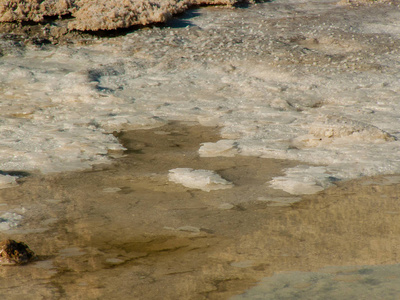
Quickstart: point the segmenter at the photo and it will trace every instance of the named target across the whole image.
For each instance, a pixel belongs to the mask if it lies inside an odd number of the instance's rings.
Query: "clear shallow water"
[[[224,299],[241,294],[261,280],[255,289],[245,293],[243,297],[251,298],[257,295],[287,295],[281,283],[286,282],[292,294],[298,292],[305,297],[328,291],[319,289],[320,285],[328,286],[330,293],[351,298],[364,284],[371,288],[371,294],[398,292],[397,266],[375,267],[371,265],[394,264],[399,260],[398,248],[400,232],[398,196],[400,176],[388,176],[348,182],[302,199],[264,185],[266,180],[282,174],[282,169],[295,166],[294,162],[251,157],[203,158],[196,155],[200,141],[216,142],[220,137],[209,128],[177,123],[159,128],[126,132],[118,137],[128,149],[127,156],[116,160],[114,164],[97,165],[92,171],[42,175],[38,174],[23,179],[18,186],[0,190],[0,239],[10,238],[27,243],[38,256],[37,260],[24,266],[1,266],[0,271],[1,295],[7,299],[81,299],[137,298],[143,299]],[[233,184],[232,188],[207,192],[200,189],[189,188],[168,179],[169,170],[176,166],[212,170]],[[325,266],[351,266],[326,269],[321,271]],[[357,288],[349,291],[339,288],[343,286]],[[370,273],[357,272],[365,269],[374,271]]]
[[[399,265],[392,265],[388,266],[365,266],[331,267],[325,268],[316,272],[290,272],[277,274],[269,278],[265,278],[261,284],[242,295],[233,297],[230,299],[397,299],[400,292],[398,287],[400,278]]]

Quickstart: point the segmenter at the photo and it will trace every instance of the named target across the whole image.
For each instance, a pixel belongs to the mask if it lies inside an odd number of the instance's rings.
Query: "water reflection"
[[[22,216],[17,225],[1,232],[1,239],[10,238],[26,242],[39,257],[35,263],[19,267],[1,267],[0,293],[7,299],[26,297],[30,299],[123,299],[222,299],[242,293],[262,278],[283,271],[314,271],[327,266],[344,266],[393,264],[399,261],[400,226],[398,197],[400,176],[389,176],[342,183],[317,195],[303,197],[303,201],[282,191],[270,189],[266,183],[273,177],[281,175],[283,168],[295,166],[296,162],[263,159],[251,157],[217,158],[200,158],[197,153],[200,143],[219,141],[218,129],[202,127],[192,124],[171,123],[162,128],[126,132],[119,137],[129,149],[128,154],[111,165],[99,165],[90,171],[42,176],[38,174],[20,178],[20,186],[0,191],[0,213],[10,212]],[[167,181],[168,170],[180,167],[213,170],[236,185],[232,189],[207,192],[192,190]],[[375,281],[385,274],[385,269],[378,269]],[[352,287],[352,281],[345,278],[346,284]],[[309,273],[295,273],[309,278]],[[378,285],[370,285],[371,289],[382,287]],[[317,275],[323,278],[332,275]]]

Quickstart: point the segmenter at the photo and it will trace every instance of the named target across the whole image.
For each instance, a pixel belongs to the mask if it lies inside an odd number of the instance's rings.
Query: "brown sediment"
[[[348,182],[315,195],[304,197],[303,201],[287,206],[278,201],[292,197],[283,191],[270,189],[267,183],[272,177],[281,175],[283,168],[297,165],[295,162],[236,156],[227,158],[199,157],[197,151],[202,142],[215,142],[219,140],[218,129],[189,124],[173,123],[156,129],[125,132],[118,136],[128,149],[125,157],[116,160],[114,165],[100,165],[90,171],[23,178],[18,187],[0,191],[2,210],[19,212],[24,207],[22,223],[10,231],[0,233],[1,238],[11,237],[26,241],[39,255],[38,261],[25,267],[23,271],[17,268],[0,268],[0,276],[7,276],[8,280],[0,282],[3,295],[11,298],[17,293],[30,292],[33,300],[45,296],[51,298],[121,299],[128,297],[139,299],[224,299],[244,291],[261,278],[279,271],[298,270],[308,271],[331,265],[368,265],[397,263],[400,258],[397,249],[400,242],[400,231],[398,199],[400,176],[389,176]],[[168,170],[178,167],[213,170],[236,185],[231,189],[206,192],[189,188],[167,181]]]

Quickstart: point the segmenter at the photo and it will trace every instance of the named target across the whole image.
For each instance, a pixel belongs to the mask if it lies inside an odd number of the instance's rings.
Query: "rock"
[[[231,6],[241,2],[247,3],[247,0],[159,0],[155,1],[147,0],[128,0],[124,1],[114,0],[100,0],[96,1],[82,0],[6,0],[0,2],[0,22],[19,22],[24,21],[43,22],[46,17],[62,16],[73,17],[68,19],[68,28],[72,30],[88,31],[107,30],[113,30],[121,28],[125,28],[136,25],[146,25],[152,23],[164,22],[172,16],[182,12],[192,6],[201,5],[224,5]]]
[[[201,157],[216,157],[220,156],[227,157],[234,157],[237,153],[238,155],[237,146],[237,142],[233,140],[221,140],[215,143],[207,142],[209,143],[203,143],[199,150],[199,153]]]
[[[310,127],[308,135],[300,136],[292,140],[292,145],[300,149],[310,147],[323,147],[332,144],[337,145],[341,144],[368,143],[380,143],[396,141],[396,138],[390,134],[373,125],[354,120],[345,117],[328,115],[319,117]]]
[[[192,226],[188,226],[188,225],[186,226],[182,226],[177,228],[178,231],[183,231],[187,232],[198,233],[200,232],[200,228]]]
[[[169,170],[168,180],[177,183],[189,188],[195,189],[199,189],[208,192],[214,190],[226,189],[234,187],[232,183],[224,179],[213,171],[209,170],[196,170],[189,168],[177,168],[175,169]]]
[[[0,6],[0,21],[3,22],[28,21],[38,22],[42,22],[45,17],[61,15],[65,15],[69,14],[72,10],[74,6],[72,0],[7,0],[5,1],[1,1]]]
[[[0,243],[0,265],[18,265],[25,264],[31,261],[36,257],[33,251],[29,249],[29,248],[25,243],[21,242],[17,242],[13,240],[6,240]]]

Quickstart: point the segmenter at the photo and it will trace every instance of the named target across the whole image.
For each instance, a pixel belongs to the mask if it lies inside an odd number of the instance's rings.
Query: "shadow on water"
[[[189,20],[191,19],[200,16],[199,10],[195,8],[186,11],[180,14],[179,14],[168,20],[163,24],[159,27],[181,28],[194,26],[194,24]]]
[[[114,30],[108,30],[88,31],[87,33],[93,36],[98,37],[102,37],[100,38],[106,37],[110,38],[122,36],[129,34],[141,29],[152,28],[181,28],[195,26],[190,20],[191,19],[201,15],[200,14],[197,8],[191,8],[191,9],[176,15],[165,22],[161,23],[157,23],[146,25],[137,25],[131,26],[127,28],[122,28]]]
[[[114,30],[108,30],[90,31],[86,32],[93,36],[100,37],[114,37],[123,36],[144,28],[180,28],[191,27],[196,26],[190,20],[201,15],[199,11],[199,7],[209,7],[214,5],[202,5],[198,6],[194,5],[187,10],[181,13],[174,15],[173,17],[162,23],[157,23],[146,25],[136,25],[126,28],[122,28]],[[248,8],[254,4],[247,2],[243,1],[238,3],[232,6],[238,9],[244,9]],[[265,1],[256,1],[262,3],[272,2],[272,1],[267,0]],[[224,5],[220,7],[225,7]]]
[[[0,169],[0,175],[7,176],[5,175],[17,177],[19,178],[26,177],[30,175],[30,173],[22,171],[1,171]]]

